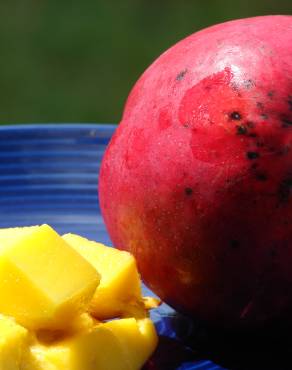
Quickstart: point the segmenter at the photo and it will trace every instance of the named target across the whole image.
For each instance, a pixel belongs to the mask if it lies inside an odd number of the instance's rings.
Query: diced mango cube
[[[132,318],[116,320],[104,324],[100,323],[88,330],[81,331],[75,335],[63,339],[57,342],[49,344],[45,343],[39,343],[31,347],[30,355],[25,360],[25,370],[132,370],[139,370],[153,352],[157,344],[157,337],[154,326],[150,319],[146,319],[138,320]]]
[[[141,295],[141,284],[139,275],[134,257],[130,253],[118,250],[87,239],[78,235],[72,234],[67,234],[62,237],[69,244],[89,262],[92,264],[101,275],[101,280],[92,300],[89,307],[91,313],[96,317],[100,319],[105,319],[120,316],[139,316],[140,313],[144,313],[144,304]]]
[[[29,351],[29,334],[27,330],[23,327],[19,325],[15,322],[13,318],[7,317],[0,315],[0,370],[19,370],[25,353]]]
[[[75,316],[85,310],[97,287],[100,277],[96,269],[71,247],[48,225],[32,227],[4,229],[0,230],[0,312],[15,318],[17,322],[30,329],[49,328],[63,328]]]
[[[123,348],[131,364],[131,369],[140,369],[154,351],[158,343],[158,339],[153,322],[148,318],[136,320],[135,318],[127,318],[123,319],[110,321],[104,324],[105,327],[111,330],[118,340]]]

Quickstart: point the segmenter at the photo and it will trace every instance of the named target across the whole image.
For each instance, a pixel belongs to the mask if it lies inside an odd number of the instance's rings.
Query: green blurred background
[[[0,120],[1,124],[14,123],[78,122],[119,122],[124,104],[132,85],[149,64],[165,50],[176,42],[195,31],[213,24],[237,18],[268,14],[292,14],[292,0],[264,0],[244,1],[225,0],[221,1],[181,0],[145,0],[97,1],[33,0],[23,1],[3,0],[0,5]]]

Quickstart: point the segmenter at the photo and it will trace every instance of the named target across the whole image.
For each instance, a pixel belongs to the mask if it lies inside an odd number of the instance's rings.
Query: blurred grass
[[[275,0],[239,1],[164,0],[116,0],[90,1],[30,0],[22,2],[11,0],[0,3],[0,123],[51,122],[118,122],[121,116],[124,103],[131,88],[139,76],[153,60],[174,43],[197,30],[210,25],[232,19],[267,14],[292,14],[292,0]]]

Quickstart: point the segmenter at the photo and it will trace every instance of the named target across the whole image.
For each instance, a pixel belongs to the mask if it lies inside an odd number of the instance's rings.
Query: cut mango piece
[[[150,319],[137,320],[133,318],[123,319],[96,325],[89,330],[83,330],[75,335],[54,343],[49,344],[39,343],[32,346],[29,355],[25,360],[26,365],[25,370],[122,370],[137,370],[141,368],[155,349],[157,344],[157,337],[154,326]]]
[[[11,318],[0,315],[0,370],[19,370],[23,359],[25,355],[25,353],[29,351],[29,334],[27,330],[23,327],[19,325]]]
[[[144,305],[141,294],[141,286],[139,274],[137,270],[136,262],[133,256],[127,252],[121,251],[87,239],[83,237],[73,234],[65,234],[62,238],[69,244],[89,262],[92,264],[101,275],[101,280],[92,300],[89,307],[90,312],[96,317],[100,319],[106,319],[121,316],[143,316],[144,312]]]
[[[79,334],[61,341],[55,344],[49,345],[38,344],[31,347],[30,358],[26,359],[27,370],[105,370],[132,370],[129,360],[126,356],[122,347],[114,334],[100,324],[89,331],[80,333]]]
[[[71,319],[85,310],[95,291],[100,279],[99,273],[83,257],[72,248],[48,225],[31,227],[4,229],[0,230],[0,312],[9,316],[13,316],[17,322],[26,327],[33,330],[43,328],[57,329],[65,327]]]
[[[110,321],[104,324],[104,327],[110,329],[122,346],[131,364],[131,369],[140,369],[154,351],[158,343],[158,339],[154,325],[150,319],[148,318],[137,320],[134,318],[127,318],[123,319]]]

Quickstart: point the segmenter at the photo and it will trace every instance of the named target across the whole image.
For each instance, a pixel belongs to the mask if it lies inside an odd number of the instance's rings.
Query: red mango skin
[[[233,328],[256,328],[281,319],[291,320],[292,314],[292,16],[265,16],[227,22],[205,29],[186,38],[165,52],[145,71],[129,95],[121,121],[107,149],[102,162],[99,184],[100,205],[107,228],[114,245],[135,255],[143,279],[153,291],[174,308],[216,327]]]

